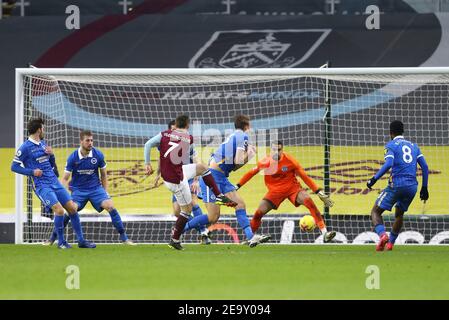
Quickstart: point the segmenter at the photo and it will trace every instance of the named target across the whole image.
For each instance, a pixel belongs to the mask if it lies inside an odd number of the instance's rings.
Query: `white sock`
[[[323,236],[327,231],[327,228],[325,227],[321,229],[320,230]]]

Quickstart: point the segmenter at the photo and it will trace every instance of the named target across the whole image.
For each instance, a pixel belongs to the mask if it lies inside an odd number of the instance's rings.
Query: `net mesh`
[[[244,173],[269,152],[268,148],[271,140],[283,140],[286,152],[295,157],[317,184],[324,187],[326,136],[330,137],[329,188],[335,205],[325,218],[328,228],[339,232],[337,240],[341,242],[371,242],[376,239],[370,223],[370,210],[381,190],[386,187],[387,174],[370,190],[366,188],[366,181],[382,166],[384,146],[389,140],[388,128],[390,121],[398,119],[405,123],[405,137],[419,145],[428,162],[430,171],[429,184],[430,200],[425,205],[416,197],[408,212],[401,242],[421,242],[413,231],[422,235],[427,243],[439,233],[448,230],[449,194],[446,184],[449,132],[448,96],[449,75],[285,75],[248,76],[158,75],[72,75],[63,76],[25,76],[23,81],[24,105],[24,123],[36,116],[46,120],[46,141],[54,149],[59,170],[62,175],[67,156],[79,147],[79,130],[93,130],[94,145],[105,154],[109,184],[109,192],[125,224],[129,237],[139,242],[167,242],[174,219],[170,192],[163,186],[155,185],[155,177],[145,175],[143,147],[147,140],[166,128],[168,122],[181,114],[188,114],[193,124],[191,128],[200,160],[207,164],[211,153],[233,130],[233,117],[238,114],[247,114],[251,119],[252,132],[250,142],[258,147],[257,156],[242,168],[231,174],[230,181],[235,184]],[[287,200],[276,210],[264,217],[261,232],[272,234],[274,242],[295,243],[320,241],[318,229],[311,233],[300,232],[297,220],[309,211],[303,206],[296,207]],[[49,237],[52,230],[52,214],[43,208],[31,189],[26,191],[24,242],[39,242]],[[99,242],[118,242],[119,238],[106,211],[98,213],[89,205],[80,213],[86,238]],[[223,208],[221,221],[210,228],[215,230],[215,242],[237,242],[244,239],[231,208]],[[252,215],[266,192],[262,175],[257,175],[239,191],[246,204],[248,215]],[[330,132],[325,131],[326,93],[330,98]],[[184,236],[185,242],[198,242],[198,233],[194,230]],[[324,213],[323,203],[302,183],[320,210]],[[158,150],[152,150],[153,167],[157,167]],[[387,228],[391,227],[391,217],[386,215]],[[73,241],[73,232],[68,229],[69,240]],[[205,207],[199,199],[202,210],[206,213]],[[419,184],[421,172],[417,170]]]

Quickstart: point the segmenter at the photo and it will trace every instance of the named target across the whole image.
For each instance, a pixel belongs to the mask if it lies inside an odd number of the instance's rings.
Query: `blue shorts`
[[[63,206],[67,204],[68,201],[73,200],[69,193],[59,181],[57,183],[47,186],[43,186],[35,190],[36,194],[41,201],[45,207],[50,208],[59,202]]]
[[[213,169],[209,169],[221,193],[225,194],[229,192],[235,191],[235,186],[231,183],[229,181],[225,174],[219,171]],[[210,202],[213,203],[215,202],[215,196],[213,192],[204,182],[202,178],[200,178],[200,184],[201,194],[200,196],[205,204]]]
[[[78,211],[82,210],[89,200],[90,202],[97,212],[103,211],[101,205],[103,201],[110,199],[110,197],[103,187],[99,187],[92,190],[77,190],[75,189],[72,193],[72,197],[74,201],[78,206]]]
[[[379,208],[390,211],[394,205],[399,208],[405,212],[408,210],[409,206],[413,200],[415,195],[417,191],[417,185],[412,185],[414,186],[409,186],[393,188],[389,186],[382,191],[379,195],[375,203]]]
[[[177,200],[174,194],[172,196],[172,203],[178,202],[177,201]],[[190,188],[192,184],[194,180],[194,179],[190,179],[189,181],[188,179],[189,186]],[[193,192],[190,192],[195,195],[197,195]]]

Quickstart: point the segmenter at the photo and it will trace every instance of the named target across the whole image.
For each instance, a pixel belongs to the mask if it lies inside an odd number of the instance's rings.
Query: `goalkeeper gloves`
[[[423,186],[421,189],[420,194],[420,199],[424,201],[425,204],[426,202],[429,198],[428,188]]]
[[[331,207],[335,204],[334,203],[330,198],[328,194],[327,196],[322,190],[318,190],[316,193],[320,199],[324,203],[325,207]]]
[[[368,180],[366,184],[369,189],[372,189],[372,185],[373,187],[376,182],[377,182],[377,178],[376,180],[374,176],[372,178]]]

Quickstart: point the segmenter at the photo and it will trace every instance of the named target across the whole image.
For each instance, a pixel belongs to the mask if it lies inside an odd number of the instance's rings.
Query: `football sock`
[[[209,225],[209,220],[208,215],[203,214],[198,216],[197,216],[192,219],[185,224],[184,231],[182,232],[186,232],[192,229],[196,228],[200,228],[206,226],[208,223]]]
[[[393,244],[394,244],[398,236],[398,234],[397,234],[392,231],[390,233],[389,242]]]
[[[76,234],[78,242],[80,242],[84,241],[84,238],[82,228],[80,221],[79,214],[76,212],[75,214],[71,214],[69,215],[72,225],[72,227]]]
[[[235,212],[237,219],[239,225],[243,230],[247,239],[250,240],[253,236],[254,235],[251,229],[251,228],[248,217],[247,218],[246,210],[244,209],[239,209],[235,211]]]
[[[70,219],[69,215],[65,213],[63,217],[64,217],[63,221],[63,225],[65,229],[66,228],[70,220]],[[56,229],[54,229],[52,234],[50,238],[51,241],[55,241],[58,237],[58,235]]]
[[[70,218],[69,214],[65,213],[64,216],[64,227],[68,227],[67,226],[70,220]]]
[[[261,224],[261,220],[263,216],[262,212],[258,209],[257,209],[250,223],[253,234],[254,233],[258,230]]]
[[[202,174],[202,178],[204,182],[208,187],[212,189],[212,190],[216,197],[217,196],[221,194],[221,193],[209,169],[206,172]]]
[[[57,232],[58,244],[59,245],[60,245],[65,241],[64,234],[64,217],[59,215],[55,215],[54,222],[55,231]]]
[[[179,241],[180,239],[180,237],[188,220],[189,215],[186,213],[181,211],[181,212],[176,221],[175,225],[172,230],[172,239]]]
[[[129,239],[128,238],[125,232],[124,226],[120,216],[117,210],[115,208],[109,212],[109,214],[111,218],[112,223],[115,228],[120,235],[120,237],[121,241],[125,241]]]
[[[379,237],[383,235],[385,232],[385,226],[383,224],[380,224],[376,225],[374,229],[375,231],[379,236]]]
[[[203,215],[202,211],[199,205],[197,203],[192,209],[193,216],[196,217],[202,215]],[[200,232],[201,233],[206,231],[206,227],[204,226],[201,227],[201,226],[196,228],[198,232]],[[190,218],[189,221],[191,220]]]

